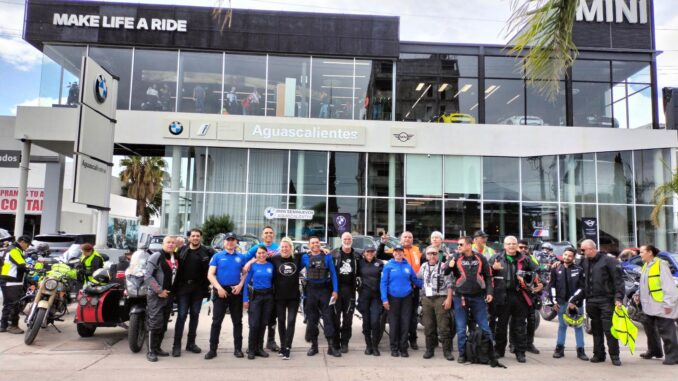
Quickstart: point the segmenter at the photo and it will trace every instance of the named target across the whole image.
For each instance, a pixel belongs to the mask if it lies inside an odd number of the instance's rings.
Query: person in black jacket
[[[504,251],[491,257],[489,263],[493,270],[494,282],[494,294],[495,314],[497,318],[495,337],[496,341],[496,352],[499,357],[503,357],[507,343],[507,334],[510,322],[512,332],[515,332],[515,354],[517,361],[522,363],[526,362],[525,352],[527,348],[527,316],[529,309],[533,302],[529,292],[534,281],[538,276],[536,272],[538,268],[531,260],[519,251],[517,238],[513,236],[507,236],[504,240]]]
[[[344,353],[348,353],[348,345],[351,337],[353,317],[355,307],[356,289],[356,258],[357,254],[352,245],[353,241],[351,233],[345,231],[341,236],[342,243],[340,248],[334,249],[331,254],[337,274],[339,286],[339,297],[332,309],[332,313],[335,329],[335,333],[334,342],[337,349]]]
[[[551,269],[550,280],[548,287],[550,300],[553,304],[553,309],[558,312],[559,325],[557,337],[557,344],[552,358],[560,358],[564,357],[564,348],[568,325],[566,323],[563,316],[568,310],[573,310],[577,309],[582,313],[582,303],[575,304],[570,301],[575,295],[579,295],[584,292],[584,273],[582,268],[574,263],[576,253],[573,248],[566,248],[562,255],[562,264],[556,267]],[[583,327],[574,327],[577,353],[578,358],[585,361],[590,361],[585,353]]]
[[[291,348],[295,332],[296,317],[300,302],[300,297],[299,280],[301,268],[301,256],[293,254],[294,248],[292,240],[288,237],[284,237],[280,242],[279,253],[269,258],[274,267],[274,275],[273,279],[274,287],[274,296],[275,308],[277,313],[278,329],[281,344],[280,353],[284,360],[289,360]]]
[[[190,311],[189,330],[187,337],[186,350],[195,353],[200,353],[201,349],[195,343],[200,311],[203,298],[207,296],[209,284],[207,277],[210,260],[214,252],[211,248],[202,245],[202,230],[193,227],[190,232],[188,240],[189,244],[182,247],[178,252],[178,259],[179,263],[175,285],[178,308],[178,314],[176,322],[172,356],[178,358],[181,354],[181,345],[185,323]]]
[[[360,280],[360,285],[358,288],[359,299],[358,300],[358,308],[362,316],[362,330],[366,344],[365,355],[381,356],[378,347],[381,336],[380,316],[382,311],[382,306],[380,296],[380,285],[381,273],[383,269],[383,262],[375,257],[376,253],[376,248],[372,245],[367,245],[364,250],[362,256],[357,263],[357,274]]]
[[[625,287],[619,264],[615,258],[598,251],[595,242],[587,238],[581,244],[581,249],[586,256],[582,261],[585,279],[584,292],[573,299],[575,304],[586,298],[586,311],[591,321],[591,326],[594,343],[594,354],[590,361],[596,363],[605,361],[605,355],[604,336],[607,340],[608,350],[613,365],[621,366],[619,345],[618,340],[613,337],[610,330],[615,306],[622,306]]]

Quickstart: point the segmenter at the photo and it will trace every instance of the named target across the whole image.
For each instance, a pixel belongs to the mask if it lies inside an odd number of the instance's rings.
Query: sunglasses
[[[527,246],[518,246],[519,249],[527,249]]]

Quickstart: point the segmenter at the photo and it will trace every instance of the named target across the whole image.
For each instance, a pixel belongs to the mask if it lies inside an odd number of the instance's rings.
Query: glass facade
[[[602,248],[613,253],[648,242],[655,243],[662,249],[674,250],[673,208],[668,206],[661,216],[662,226],[656,229],[649,220],[652,207],[650,196],[655,186],[669,178],[665,163],[669,150],[625,151],[523,158],[355,153],[345,152],[188,147],[170,147],[166,148],[167,178],[163,196],[163,226],[169,232],[177,233],[200,223],[207,217],[228,214],[236,225],[236,231],[257,235],[265,225],[273,225],[279,237],[286,234],[301,240],[315,235],[333,245],[338,244],[339,235],[333,221],[340,214],[349,220],[351,231],[356,234],[377,235],[383,232],[398,236],[404,229],[412,231],[417,242],[424,244],[433,230],[441,230],[450,240],[482,228],[487,232],[491,243],[499,245],[506,235],[522,236],[529,240],[570,241],[573,245],[584,239],[584,219],[596,219],[598,239]],[[313,210],[313,217],[307,220],[267,219],[264,213],[268,207]]]

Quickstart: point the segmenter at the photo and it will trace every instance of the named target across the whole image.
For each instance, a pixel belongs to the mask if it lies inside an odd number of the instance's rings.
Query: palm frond
[[[655,227],[659,227],[662,224],[659,218],[664,210],[664,206],[670,201],[671,201],[675,194],[678,194],[678,172],[673,174],[671,180],[666,183],[660,185],[654,190],[653,199],[654,206],[651,215],[651,222]]]

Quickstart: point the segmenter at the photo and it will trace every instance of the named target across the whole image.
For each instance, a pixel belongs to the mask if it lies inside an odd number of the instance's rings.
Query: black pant
[[[287,349],[291,348],[294,336],[295,330],[296,319],[300,302],[299,299],[289,299],[285,300],[277,300],[275,301],[278,325],[278,329],[281,343],[280,346]]]
[[[666,360],[676,362],[678,362],[678,338],[676,334],[676,328],[674,320],[666,318],[648,315],[646,321],[643,325],[647,338],[648,344],[648,352],[656,356],[660,356],[664,355]],[[663,350],[661,345],[663,340]]]
[[[275,339],[275,332],[277,317],[277,313],[276,309],[275,304],[271,310],[271,313],[269,317],[267,322],[268,332],[268,341],[274,341]],[[263,341],[263,336],[262,339]]]
[[[331,290],[329,284],[316,285],[308,282],[306,289],[305,311],[307,320],[307,329],[306,336],[311,341],[317,341],[319,333],[318,325],[321,316],[322,316],[324,332],[326,338],[333,338],[335,333],[335,329],[333,324],[332,315],[328,304],[331,297]]]
[[[525,353],[527,345],[527,337],[526,333],[527,327],[527,316],[529,308],[524,296],[519,291],[507,290],[507,304],[495,304],[495,314],[497,318],[495,331],[496,349],[498,353],[504,353],[507,343],[507,332],[510,324],[510,330],[515,333],[515,340],[514,345],[516,353]]]
[[[2,316],[0,322],[0,327],[6,328],[10,325],[17,326],[19,318],[19,302],[24,292],[23,285],[12,285],[8,286],[3,283],[0,287],[2,291],[3,301]]]
[[[409,338],[410,342],[416,342],[417,338],[418,316],[418,310],[420,303],[420,288],[414,288],[412,294],[412,302],[410,318],[409,331]]]
[[[220,298],[216,293],[213,299],[214,310],[210,333],[210,350],[216,351],[218,347],[222,324],[227,308],[229,309],[233,328],[234,350],[242,350],[242,331],[243,327],[242,323],[243,303],[242,293],[237,295],[232,294],[229,292],[226,299]],[[230,290],[230,286],[225,289]]]
[[[594,346],[593,350],[596,357],[604,359],[605,355],[604,337],[607,341],[608,351],[611,357],[618,357],[620,352],[618,340],[613,337],[610,330],[612,323],[612,317],[615,305],[613,301],[604,301],[600,302],[587,300],[586,307],[586,311],[590,319]]]
[[[186,321],[190,311],[189,329],[187,339],[188,344],[194,344],[195,340],[204,291],[201,286],[195,285],[186,285],[180,288],[177,295],[178,311],[177,319],[175,325],[174,346],[180,348]]]
[[[160,298],[156,293],[151,291],[147,296],[147,306],[146,310],[147,318],[146,320],[148,332],[157,332],[164,334],[167,330],[168,323],[172,309],[172,297]]]
[[[412,305],[414,302],[413,293],[405,297],[399,298],[388,296],[389,306],[390,307],[388,312],[390,347],[392,351],[405,351],[408,347],[408,340],[410,332],[410,328],[412,309]]]
[[[364,289],[359,292],[358,309],[362,315],[362,332],[368,342],[365,344],[371,345],[381,337],[381,331],[380,318],[383,306],[380,299],[379,292]]]
[[[536,328],[536,322],[535,309],[533,306],[529,306],[528,309],[526,329],[526,343],[528,347],[534,344],[534,336]],[[509,341],[511,345],[515,345],[515,334],[513,331],[509,331]]]
[[[355,292],[352,287],[341,285],[339,289],[339,297],[333,308],[331,307],[335,329],[335,345],[348,345],[352,334],[352,324],[355,307]]]
[[[273,297],[272,293],[264,294],[257,294],[256,290],[250,301],[248,313],[249,332],[248,341],[248,351],[253,352],[261,348],[263,340],[273,307]]]

